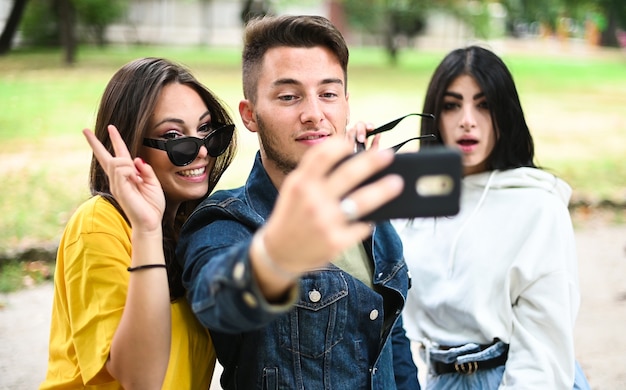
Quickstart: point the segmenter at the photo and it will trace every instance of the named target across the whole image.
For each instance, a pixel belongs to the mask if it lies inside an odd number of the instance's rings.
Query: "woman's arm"
[[[579,302],[577,263],[574,234],[566,207],[555,205],[542,213],[542,217],[534,225],[532,233],[528,235],[523,247],[519,251],[511,279],[513,287],[512,299],[513,307],[513,321],[509,355],[503,380],[505,385],[521,385],[536,388],[572,388],[574,380],[574,364],[575,360],[573,328]]]
[[[89,130],[83,131],[96,157],[107,173],[110,182],[111,192],[125,212],[132,226],[132,252],[130,268],[150,264],[156,264],[160,267],[139,269],[130,273],[126,301],[121,319],[112,341],[106,368],[111,375],[122,384],[125,389],[160,389],[167,370],[171,340],[171,320],[168,281],[163,251],[162,220],[165,207],[165,201],[162,189],[151,167],[138,158],[132,160],[126,146],[114,126],[109,126],[109,132],[116,156],[112,156]]]

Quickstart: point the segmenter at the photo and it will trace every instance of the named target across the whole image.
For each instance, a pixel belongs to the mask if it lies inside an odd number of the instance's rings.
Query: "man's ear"
[[[254,114],[254,108],[252,103],[248,100],[240,100],[239,106],[239,110],[240,116],[244,125],[249,131],[253,132],[257,132],[258,128],[255,115]]]

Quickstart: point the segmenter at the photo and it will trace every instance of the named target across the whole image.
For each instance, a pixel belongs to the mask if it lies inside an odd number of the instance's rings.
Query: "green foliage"
[[[556,28],[556,21],[563,8],[562,0],[526,0],[522,1],[510,0],[505,0],[503,3],[510,13],[510,17],[514,17],[519,21],[530,23],[535,22],[543,23],[554,29]]]
[[[11,292],[17,290],[22,287],[23,283],[24,273],[23,268],[21,263],[17,261],[8,261],[4,262],[0,262],[0,293],[6,293]]]
[[[402,7],[392,8],[388,10],[389,18],[391,25],[393,35],[403,35],[410,38],[414,37],[424,29],[426,16],[422,8],[418,6],[409,6],[407,7]]]
[[[382,18],[384,14],[384,10],[383,5],[380,0],[345,0],[342,2],[348,23],[357,30],[364,31],[370,33],[375,33],[380,32],[381,26],[384,20]]]
[[[589,19],[599,24],[600,31],[604,31],[607,27],[607,20],[613,19],[616,23],[616,27],[620,27],[626,30],[626,2],[623,0],[501,0],[508,12],[508,20],[511,25],[518,22],[529,23],[537,22],[553,31],[557,30],[560,18],[570,18],[577,27],[582,30]],[[578,35],[583,35],[582,31]]]
[[[428,6],[429,0],[406,0],[402,1],[386,0],[344,0],[342,3],[349,24],[355,29],[373,34],[382,34],[389,30],[395,35],[404,35],[408,37],[413,37],[422,30],[425,22],[425,16]]]
[[[482,39],[488,39],[494,36],[491,26],[492,16],[489,11],[488,3],[484,1],[471,1],[473,2],[455,4],[446,9],[460,20],[466,23],[473,31],[476,37]]]
[[[21,30],[27,44],[34,46],[56,46],[60,44],[59,17],[54,2],[49,0],[29,0],[21,24]],[[108,26],[125,15],[128,8],[128,0],[73,0],[72,3],[76,13],[78,22],[88,33],[93,41],[102,46],[105,42],[105,33]]]
[[[81,166],[65,168],[68,172],[61,175],[58,170],[64,169],[63,165],[59,165],[53,168],[47,167],[34,168],[28,165],[21,169],[16,167],[9,172],[4,172],[0,177],[0,187],[11,190],[3,191],[2,200],[0,207],[0,231],[2,235],[0,242],[0,252],[5,252],[16,247],[20,247],[34,238],[39,242],[47,243],[58,239],[61,231],[73,209],[82,201],[88,197],[86,168],[89,162],[87,154]],[[50,152],[54,151],[54,143],[50,142]],[[72,171],[74,172],[68,179],[66,175]],[[59,181],[59,176],[65,177],[64,181]],[[47,150],[45,145],[41,150]]]
[[[618,24],[622,29],[626,29],[626,2],[623,0],[594,0],[588,2],[596,8],[602,10],[605,16],[607,17],[611,16],[615,18]],[[573,0],[567,0],[570,1],[575,1]]]
[[[59,44],[59,33],[58,20],[52,9],[51,0],[29,0],[23,15],[20,26],[21,33],[26,43],[33,46],[50,46]]]
[[[102,46],[105,42],[105,33],[108,26],[122,17],[127,10],[128,6],[127,0],[74,0],[75,7],[80,21],[92,35],[96,42]]]
[[[510,33],[513,26],[520,23],[530,24],[536,23],[552,32],[557,30],[561,18],[566,17],[571,19],[578,36],[583,36],[584,22],[591,17],[615,20],[619,28],[626,29],[626,2],[622,0],[482,0],[467,1],[462,0],[342,0],[349,24],[355,29],[379,36],[390,30],[396,35],[414,36],[415,28],[426,20],[426,15],[435,10],[453,15],[471,27],[476,37],[484,39],[502,35],[505,31],[501,31],[493,24],[494,16],[490,10],[501,4],[506,11],[506,23]]]
[[[52,278],[54,273],[54,263],[42,261],[23,261],[14,259],[4,260],[0,260],[0,293],[7,293],[15,291],[25,286],[30,286],[41,283]],[[0,310],[3,304],[0,300]]]

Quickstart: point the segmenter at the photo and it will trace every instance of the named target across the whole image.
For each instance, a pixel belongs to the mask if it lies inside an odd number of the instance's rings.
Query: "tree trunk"
[[[70,65],[75,64],[77,43],[75,34],[76,14],[74,7],[71,0],[56,0],[55,3],[59,18],[59,29],[61,42],[64,52],[64,61],[66,65]]]
[[[617,38],[617,27],[618,27],[616,18],[613,12],[609,11],[607,27],[605,29],[601,34],[601,45],[607,47],[619,47],[619,42]]]
[[[1,36],[0,37],[0,55],[6,54],[11,50],[12,46],[12,42],[15,34],[18,28],[25,8],[28,0],[14,0],[12,8],[8,18]]]
[[[389,57],[390,63],[393,66],[397,65],[398,59],[398,46],[395,34],[396,30],[393,18],[389,11],[386,18],[387,22],[384,31],[384,42],[385,48]]]

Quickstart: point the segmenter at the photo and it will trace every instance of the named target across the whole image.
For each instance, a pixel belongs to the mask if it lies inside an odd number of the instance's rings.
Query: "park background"
[[[620,46],[621,20],[601,7],[616,3],[626,15],[625,5],[617,1],[548,0],[525,12],[511,10],[509,1],[272,1],[166,0],[158,1],[106,1],[109,7],[119,6],[121,12],[100,30],[77,17],[73,26],[75,43],[69,45],[60,30],[61,22],[48,23],[59,16],[59,7],[67,0],[29,0],[8,51],[0,56],[0,300],[0,389],[32,389],[23,381],[43,379],[54,256],[64,226],[74,209],[89,196],[87,177],[91,152],[80,131],[93,125],[100,96],[111,75],[126,62],[142,56],[161,56],[186,64],[194,74],[226,102],[236,120],[240,142],[239,153],[218,187],[240,186],[245,180],[257,148],[256,136],[241,126],[236,107],[242,96],[240,59],[242,15],[246,5],[254,12],[323,14],[340,27],[351,45],[349,80],[351,118],[381,124],[411,112],[420,112],[427,83],[436,65],[449,50],[471,43],[481,44],[500,54],[514,75],[527,119],[535,140],[538,163],[568,181],[574,189],[571,210],[577,232],[588,234],[579,240],[587,245],[579,250],[583,300],[577,329],[582,349],[593,353],[579,357],[594,389],[626,388],[626,370],[620,360],[610,358],[626,354],[626,337],[608,326],[626,324],[626,284],[618,279],[626,270],[624,222],[626,198],[626,50]],[[397,128],[383,136],[383,145],[392,145],[417,134],[420,120],[413,117],[402,122]],[[30,360],[21,361],[8,341],[39,340]],[[49,294],[18,305],[39,313],[15,312],[20,290],[26,287]],[[23,0],[0,0],[0,26],[8,24],[12,7]],[[14,337],[16,329],[35,331],[37,336]],[[27,32],[35,25],[40,25],[44,32]],[[97,0],[73,0],[76,5]],[[607,242],[604,248],[587,248]]]

